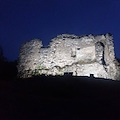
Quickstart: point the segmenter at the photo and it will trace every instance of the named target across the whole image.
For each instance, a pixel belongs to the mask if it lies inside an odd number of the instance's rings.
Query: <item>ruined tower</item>
[[[41,41],[37,39],[32,40],[23,44],[20,50],[18,68],[19,77],[24,77],[22,78],[30,77],[33,75],[43,75],[41,74],[50,75],[64,75],[64,73],[69,72],[73,73],[73,76],[89,76],[93,73],[94,77],[106,78],[116,80],[118,76],[119,72],[118,66],[116,65],[116,61],[114,53],[113,37],[109,34],[101,35],[93,36],[95,35],[79,36],[66,34],[62,34],[51,40],[50,45],[46,48],[44,48]]]

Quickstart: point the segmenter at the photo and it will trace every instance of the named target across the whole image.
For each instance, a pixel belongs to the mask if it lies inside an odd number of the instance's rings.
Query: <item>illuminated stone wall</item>
[[[43,75],[41,74],[50,75],[64,75],[64,73],[68,72],[72,72],[74,76],[90,76],[90,74],[94,74],[95,77],[100,77],[105,78],[116,79],[116,75],[118,70],[116,65],[114,53],[113,39],[112,35],[108,34],[102,35],[92,36],[94,35],[82,36],[70,35],[66,34],[62,34],[51,40],[50,45],[46,48],[42,47],[42,43],[40,40],[36,39],[30,41],[23,44],[20,50],[19,59],[18,69],[19,77],[24,77],[22,78],[30,77],[33,75]]]

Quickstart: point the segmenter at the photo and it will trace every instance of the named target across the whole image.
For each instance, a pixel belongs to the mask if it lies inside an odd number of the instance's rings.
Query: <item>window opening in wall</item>
[[[71,57],[76,57],[76,52],[77,51],[73,50],[71,52]]]
[[[64,72],[64,75],[68,75],[72,76],[73,74],[73,72]]]
[[[94,76],[94,74],[90,74],[90,77],[93,78]]]

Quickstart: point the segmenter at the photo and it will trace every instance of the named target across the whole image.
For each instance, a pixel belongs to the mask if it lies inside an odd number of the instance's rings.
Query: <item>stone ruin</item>
[[[56,38],[52,39],[49,46],[45,48],[43,47],[42,43],[39,39],[35,39],[25,43],[21,46],[19,57],[18,68],[18,73],[19,77],[24,78],[31,77],[35,75],[52,75],[54,76],[59,75],[63,75],[66,73],[72,73],[73,76],[92,76],[102,78],[117,80],[120,76],[120,69],[119,64],[115,58],[113,40],[113,38],[111,34],[100,35],[94,36],[95,35],[80,36],[65,34],[61,34],[63,35],[58,35]]]

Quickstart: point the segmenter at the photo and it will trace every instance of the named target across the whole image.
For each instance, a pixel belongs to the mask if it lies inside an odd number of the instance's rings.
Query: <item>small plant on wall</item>
[[[38,76],[39,75],[39,71],[40,70],[36,69],[32,71],[32,76]]]

